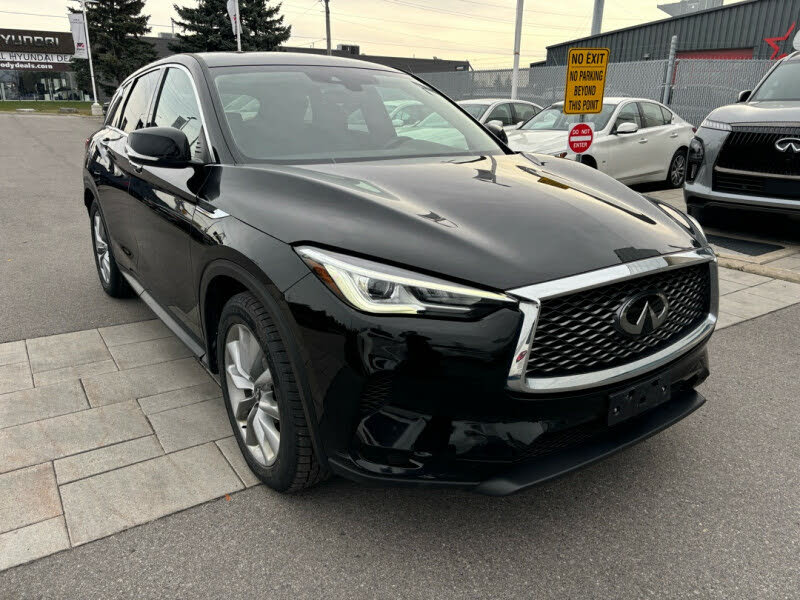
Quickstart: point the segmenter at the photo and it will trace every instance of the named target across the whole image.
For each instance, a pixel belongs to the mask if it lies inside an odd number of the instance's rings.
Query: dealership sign
[[[71,62],[75,49],[72,34],[63,32],[17,30],[0,29],[0,70],[49,71],[68,71],[72,69]]]

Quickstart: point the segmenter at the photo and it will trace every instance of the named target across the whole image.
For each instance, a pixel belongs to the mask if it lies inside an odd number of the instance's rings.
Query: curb
[[[718,255],[718,266],[728,268],[748,273],[762,276],[796,283],[800,283],[800,273],[784,269],[733,259]]]

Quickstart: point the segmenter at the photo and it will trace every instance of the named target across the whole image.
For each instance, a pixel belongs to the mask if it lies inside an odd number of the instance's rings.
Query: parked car
[[[690,145],[689,156],[689,168],[684,193],[689,212],[701,221],[704,217],[706,207],[716,206],[730,208],[772,211],[800,215],[800,92],[800,52],[796,52],[776,63],[753,90],[740,92],[739,103],[721,107],[711,112],[701,125]]]
[[[597,169],[626,184],[661,181],[672,187],[680,187],[685,179],[687,149],[694,134],[693,127],[664,105],[651,100],[640,98],[605,98],[601,113],[594,115],[568,115],[563,113],[563,103],[554,104],[523,124],[518,130],[508,133],[508,145],[518,151],[549,154],[582,162]],[[569,129],[582,120],[593,124],[594,140],[590,149],[579,157],[568,150],[567,140]]]
[[[126,79],[114,95],[103,128],[88,139],[83,180],[100,285],[111,297],[137,293],[220,381],[232,429],[249,467],[275,490],[297,491],[332,473],[363,481],[466,487],[490,494],[511,493],[596,461],[668,427],[705,402],[694,389],[709,374],[706,346],[718,316],[716,261],[701,229],[687,215],[649,200],[603,174],[575,162],[516,154],[424,81],[390,68],[345,58],[285,53],[203,53],[171,56],[144,67]],[[446,123],[439,138],[415,139],[393,125],[383,97],[405,97],[422,103]],[[367,130],[350,128],[350,117],[362,115]]]
[[[541,111],[542,107],[535,103],[521,100],[501,99],[472,99],[457,102],[460,106],[481,123],[492,123],[509,131],[517,128]]]

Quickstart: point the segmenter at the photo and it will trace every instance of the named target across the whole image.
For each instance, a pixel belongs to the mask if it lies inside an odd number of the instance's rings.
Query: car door
[[[166,66],[154,100],[148,126],[171,127],[183,131],[187,136],[196,165],[183,168],[167,168],[134,164],[134,171],[129,188],[133,203],[133,219],[138,251],[138,269],[142,284],[154,299],[199,340],[201,335],[190,255],[190,241],[191,223],[196,204],[196,193],[202,183],[205,171],[202,165],[208,162],[208,147],[199,102],[191,74],[182,66]]]
[[[488,123],[492,121],[500,121],[504,128],[512,126],[514,123],[511,103],[504,102],[494,106],[481,121],[484,123]]]
[[[120,116],[127,92],[130,88],[129,84],[119,88],[112,98],[103,127],[90,138],[87,154],[87,169],[94,183],[98,202],[105,221],[107,231],[109,235],[112,251],[118,264],[124,268],[130,269],[130,258],[128,248],[135,244],[125,218],[126,202],[129,179],[127,172],[119,167],[119,162],[124,159],[124,136],[116,126]]]
[[[639,174],[638,179],[642,181],[659,180],[664,178],[674,152],[673,139],[669,137],[676,132],[666,120],[660,105],[653,102],[639,102],[644,126],[643,133],[648,142],[643,147],[644,163]]]
[[[642,133],[642,119],[637,102],[629,102],[622,105],[619,109],[607,140],[603,140],[607,155],[607,166],[604,170],[607,174],[621,181],[628,181],[637,177],[645,167],[645,161],[643,157],[643,147],[648,143]],[[640,129],[636,133],[626,134],[617,133],[617,130],[622,123],[635,123]],[[601,161],[598,156],[598,165]]]

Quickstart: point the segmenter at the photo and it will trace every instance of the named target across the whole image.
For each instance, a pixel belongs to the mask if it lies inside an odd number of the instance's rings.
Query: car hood
[[[370,161],[299,166],[249,165],[213,167],[200,194],[216,207],[286,243],[316,245],[360,255],[458,281],[503,290],[563,277],[625,262],[699,246],[695,239],[657,206],[620,183],[584,165],[561,159],[515,155],[503,155]]]
[[[538,131],[530,130],[515,130],[507,133],[509,147],[515,150],[519,151],[543,153],[563,151],[567,151],[567,142],[568,132],[564,131],[542,130]]]
[[[800,122],[800,101],[754,101],[746,103],[741,103],[720,107],[708,115],[709,119],[732,124],[743,123]]]

